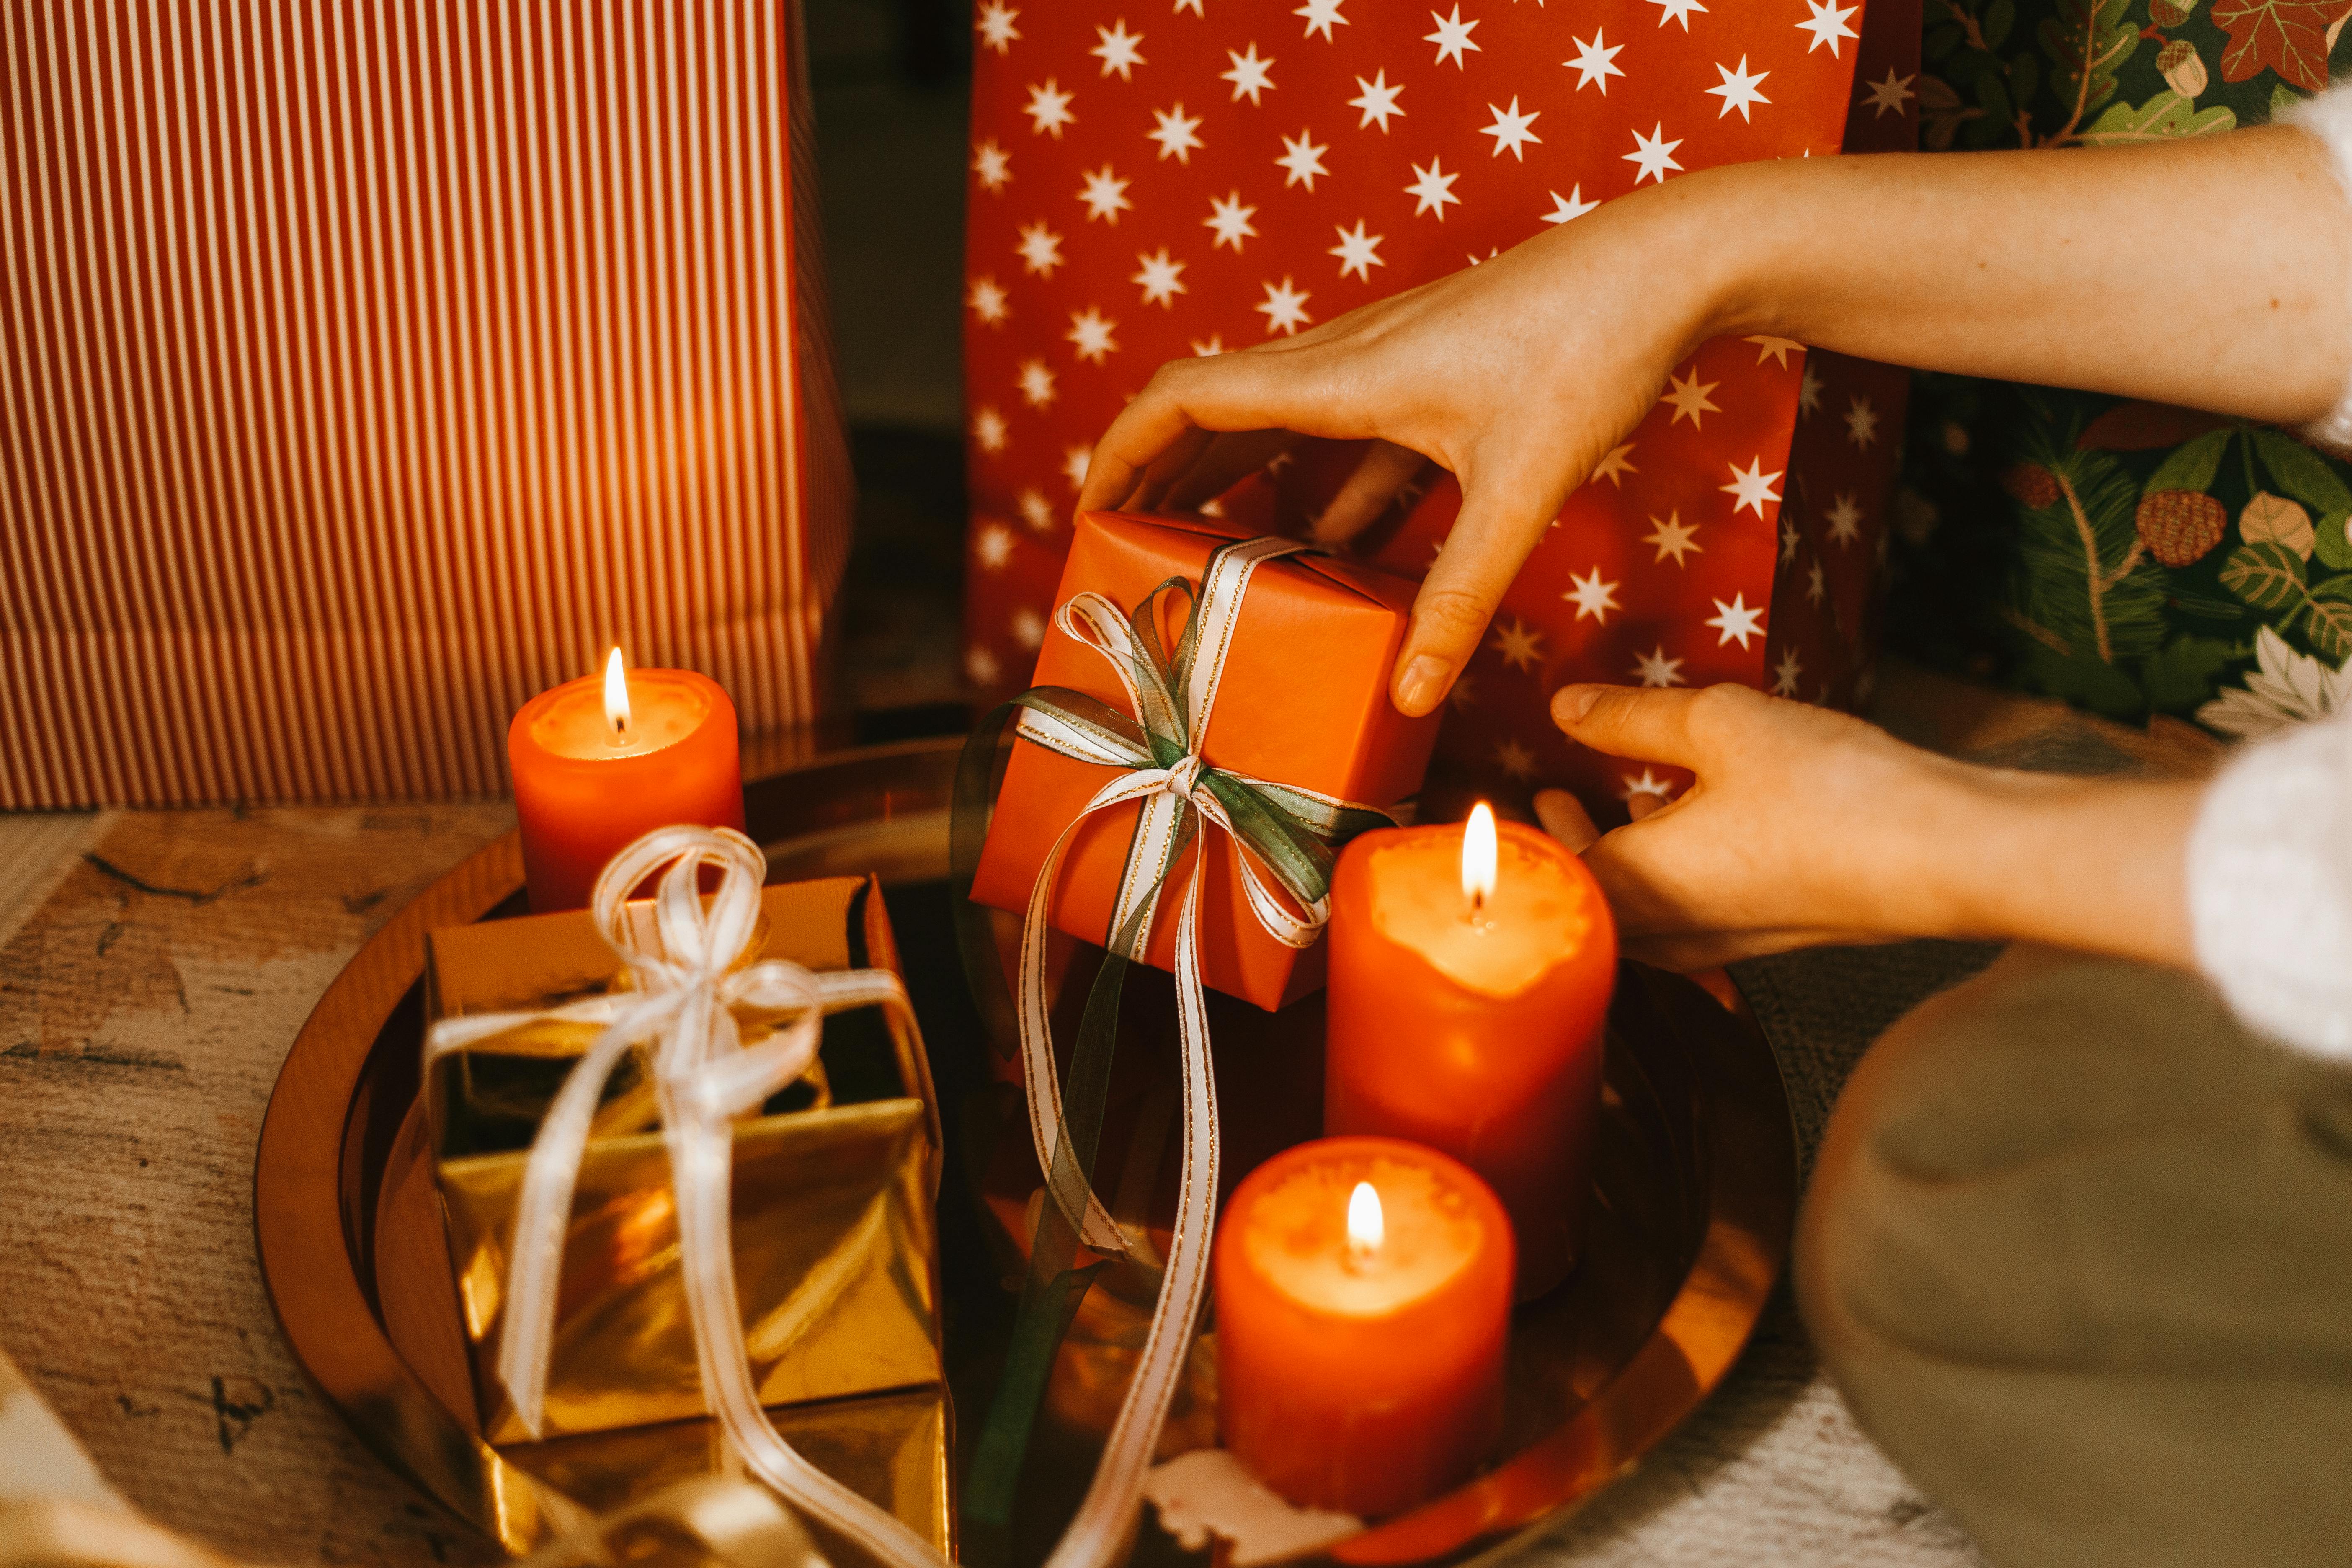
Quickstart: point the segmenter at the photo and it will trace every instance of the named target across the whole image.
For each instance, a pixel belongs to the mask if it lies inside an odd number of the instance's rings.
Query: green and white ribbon
[[[1115,964],[1146,955],[1162,895],[1189,847],[1195,847],[1178,900],[1175,963],[1182,1068],[1182,1168],[1174,1235],[1140,1359],[1087,1494],[1046,1568],[1097,1568],[1115,1560],[1129,1536],[1158,1439],[1182,1374],[1205,1294],[1218,1183],[1217,1115],[1199,948],[1202,820],[1234,841],[1250,910],[1268,935],[1294,949],[1312,945],[1326,923],[1335,846],[1359,831],[1391,821],[1385,812],[1213,765],[1202,751],[1249,583],[1259,564],[1311,549],[1298,542],[1263,537],[1220,547],[1206,563],[1197,595],[1182,577],[1164,582],[1129,614],[1098,594],[1080,593],[1057,609],[1055,625],[1109,663],[1128,700],[1126,711],[1069,689],[1036,688],[1017,698],[1019,737],[1076,761],[1119,768],[1062,831],[1040,868],[1025,914],[1016,1002],[1033,1142],[1056,1205],[1088,1248],[1122,1256],[1129,1247],[1087,1178],[1100,1103],[1072,1108],[1087,1129],[1074,1159],[1050,1032],[1045,954],[1050,910],[1064,858],[1081,824],[1095,814],[1133,803],[1140,805],[1105,942]],[[1159,633],[1161,597],[1173,593],[1192,601],[1175,652],[1167,653]],[[1107,1058],[1109,1018],[1087,1020]],[[1075,1093],[1087,1041],[1071,1070]],[[1103,1074],[1088,1084],[1098,1100]]]

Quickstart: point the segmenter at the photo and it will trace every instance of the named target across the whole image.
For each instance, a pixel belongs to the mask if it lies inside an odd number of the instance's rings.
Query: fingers
[[[1355,433],[1329,427],[1337,402],[1326,394],[1316,355],[1249,351],[1164,363],[1098,440],[1078,501],[1079,510],[1114,509],[1129,504],[1145,486],[1148,470],[1192,431],[1222,432],[1291,429],[1321,436]]]
[[[1580,854],[1600,837],[1598,830],[1576,796],[1563,789],[1552,788],[1538,792],[1532,804],[1542,828],[1573,853]]]
[[[1570,685],[1556,692],[1551,705],[1554,721],[1570,738],[1605,754],[1640,761],[1664,763],[1698,771],[1714,752],[1710,740],[1723,722],[1737,722],[1751,705],[1767,705],[1771,700],[1747,688],[1727,685],[1698,689],[1649,689],[1596,685]]]
[[[1412,623],[1392,677],[1392,700],[1402,713],[1416,717],[1435,710],[1482,639],[1494,611],[1557,509],[1547,507],[1505,510],[1465,494],[1464,511],[1421,587],[1412,613]]]
[[[1351,540],[1388,511],[1399,495],[1429,464],[1421,453],[1382,439],[1374,442],[1313,526],[1310,534],[1318,544],[1338,544]]]

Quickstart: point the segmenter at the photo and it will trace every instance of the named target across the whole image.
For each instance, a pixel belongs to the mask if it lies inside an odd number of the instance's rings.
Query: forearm
[[[2187,878],[2187,848],[2205,785],[2197,782],[2147,782],[2065,778],[1956,765],[1938,772],[1909,831],[1931,848],[1912,889],[1894,889],[1908,907],[1902,921],[1920,935],[2022,941],[2187,967],[2194,964]]]
[[[2105,392],[2288,424],[2316,419],[2336,404],[2352,370],[2352,216],[2319,142],[2297,130],[2263,127],[2210,139],[2130,148],[2021,153],[1855,156],[1746,164],[1685,177],[1654,193],[1652,220],[1703,274],[1709,333],[1769,333],[1859,356],[1922,368]]]

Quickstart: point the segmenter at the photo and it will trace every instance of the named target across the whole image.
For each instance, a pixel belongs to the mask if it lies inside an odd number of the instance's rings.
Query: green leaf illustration
[[[2323,516],[2340,511],[2352,511],[2352,489],[2329,464],[2309,447],[2279,431],[2260,428],[2252,432],[2255,451],[2280,490]]]
[[[2237,122],[2234,111],[2223,105],[2199,110],[2193,100],[2168,89],[2137,107],[2120,102],[2108,107],[2078,138],[2084,145],[2117,145],[2222,133],[2234,129]]]
[[[2220,573],[2223,584],[2253,607],[2270,611],[2294,611],[2307,598],[2305,571],[2302,559],[2275,541],[2242,544],[2231,552]]]
[[[2315,524],[2315,558],[2324,566],[2333,571],[2352,570],[2352,534],[2347,534],[2347,524],[2352,524],[2352,512],[2323,514]]]
[[[2304,100],[2304,96],[2284,83],[2274,83],[2270,106],[2270,116],[2274,121],[2282,114]]]
[[[2321,583],[2311,590],[2308,600],[2309,616],[2305,631],[2313,651],[2332,664],[2340,665],[2352,655],[2352,578],[2338,577]]]
[[[2212,698],[2223,671],[2251,652],[2246,645],[2232,640],[2190,635],[2179,637],[2147,658],[2140,668],[2140,682],[2151,708],[2160,711],[2179,711]]]
[[[2207,433],[2185,443],[2168,457],[2148,479],[2146,487],[2148,491],[2176,490],[2200,491],[2210,489],[2233,431],[2226,427]]]
[[[2120,462],[2108,454],[2074,449],[2072,429],[2061,433],[2043,424],[2030,436],[2023,455],[2047,470],[2060,489],[2045,506],[2019,509],[2019,552],[2011,580],[2011,610],[2063,642],[2075,658],[2108,664],[2153,653],[2167,637],[2168,574],[2147,556],[2134,520],[2141,489]]]
[[[2053,64],[2051,87],[2070,112],[2065,125],[2051,141],[2071,140],[2088,116],[2105,106],[2117,89],[2116,73],[2129,58],[2142,39],[2127,16],[2131,0],[2059,0],[2054,15],[2044,19],[2037,36],[2043,52]]]
[[[2015,22],[2016,9],[2012,0],[1993,0],[1984,13],[1980,27],[1984,47],[1990,50],[1999,49],[2009,35]]]

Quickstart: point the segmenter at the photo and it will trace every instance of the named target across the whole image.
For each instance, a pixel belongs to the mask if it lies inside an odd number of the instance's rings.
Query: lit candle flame
[[[622,650],[616,646],[611,650],[604,671],[604,709],[616,744],[625,740],[632,717]]]
[[[1347,1226],[1350,1255],[1359,1259],[1368,1257],[1381,1247],[1384,1239],[1384,1215],[1377,1192],[1369,1182],[1358,1182],[1352,1191],[1348,1209]]]
[[[1494,816],[1490,807],[1482,800],[1475,807],[1465,826],[1461,864],[1462,889],[1475,916],[1494,893],[1496,879],[1497,845]]]

